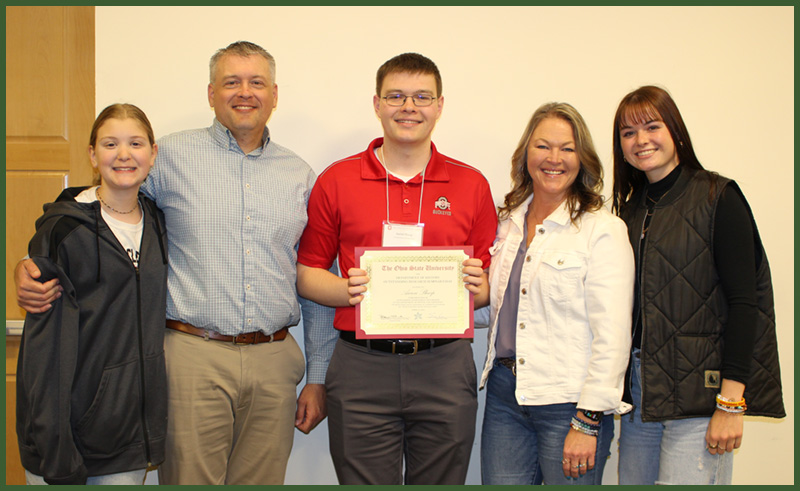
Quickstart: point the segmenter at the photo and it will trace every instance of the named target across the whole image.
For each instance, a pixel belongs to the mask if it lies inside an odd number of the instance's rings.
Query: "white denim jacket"
[[[631,326],[635,271],[633,254],[624,222],[605,209],[583,214],[575,226],[571,221],[566,203],[537,226],[522,269],[516,332],[516,400],[521,405],[544,405],[575,401],[583,409],[622,413],[629,411],[631,406],[621,401],[631,345]],[[532,197],[499,223],[497,237],[491,250],[492,258],[489,275],[491,306],[487,358],[481,380],[482,389],[494,362],[498,313],[501,307],[513,262],[522,241],[527,209]]]

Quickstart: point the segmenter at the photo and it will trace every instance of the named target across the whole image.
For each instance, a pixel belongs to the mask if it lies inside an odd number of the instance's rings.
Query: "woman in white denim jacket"
[[[482,436],[481,461],[483,484],[601,484],[603,470],[613,436],[613,414],[629,410],[621,400],[631,341],[631,317],[635,263],[624,222],[602,207],[602,167],[583,118],[570,104],[548,103],[539,108],[532,117],[512,158],[513,189],[505,196],[505,206],[501,207],[497,239],[493,247],[490,274],[491,319],[488,352],[480,386],[488,385]]]

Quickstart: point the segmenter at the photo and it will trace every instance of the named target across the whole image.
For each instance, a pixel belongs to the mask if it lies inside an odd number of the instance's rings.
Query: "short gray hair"
[[[272,83],[275,83],[276,71],[276,66],[274,57],[264,49],[258,45],[247,41],[237,41],[224,48],[220,49],[214,53],[210,60],[209,66],[210,70],[210,83],[214,83],[217,65],[220,59],[226,55],[233,55],[245,57],[255,55],[259,55],[266,59],[269,65]]]

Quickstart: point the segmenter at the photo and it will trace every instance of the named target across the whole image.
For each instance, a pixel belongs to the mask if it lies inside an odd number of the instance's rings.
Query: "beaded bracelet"
[[[597,437],[599,433],[600,424],[590,424],[577,418],[576,416],[573,416],[571,422],[571,427],[577,431],[592,436]]]
[[[716,407],[721,410],[730,413],[738,413],[740,414],[745,412],[746,410],[746,406],[732,407],[728,407],[717,404]]]
[[[719,409],[729,413],[744,413],[747,408],[746,403],[744,398],[738,401],[734,401],[721,396],[721,394],[716,394],[716,407]]]

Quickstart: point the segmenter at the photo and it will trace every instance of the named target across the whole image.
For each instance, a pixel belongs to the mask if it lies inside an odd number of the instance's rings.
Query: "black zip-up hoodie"
[[[163,345],[165,323],[167,268],[166,233],[163,216],[154,203],[140,194],[139,198],[145,214],[138,270],[102,217],[99,203],[78,203],[74,199],[84,188],[70,188],[63,191],[56,201],[45,205],[43,216],[36,221],[36,233],[29,245],[29,255],[42,272],[41,282],[57,277],[64,292],[46,313],[26,315],[19,355],[17,378],[17,432],[22,464],[30,472],[42,476],[50,484],[85,484],[87,477],[140,469],[163,462],[167,420],[166,376]]]

